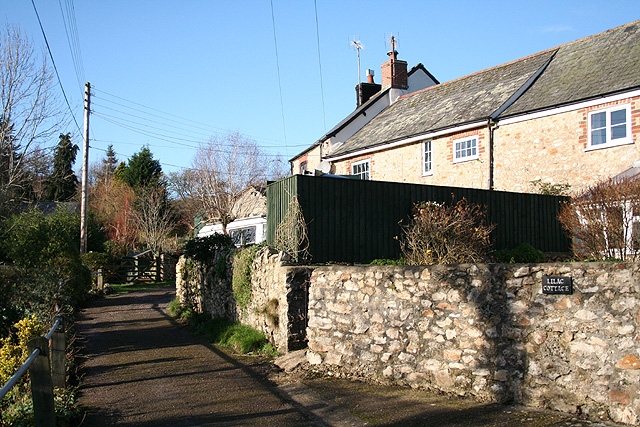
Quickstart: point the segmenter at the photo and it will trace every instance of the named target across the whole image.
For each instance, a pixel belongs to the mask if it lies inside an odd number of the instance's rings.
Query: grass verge
[[[110,289],[109,295],[120,295],[138,291],[158,289],[162,288],[175,287],[175,281],[171,281],[155,282],[139,282],[116,284],[109,284]]]
[[[223,319],[213,319],[207,314],[195,312],[192,308],[181,304],[177,298],[170,303],[169,310],[178,320],[186,324],[190,329],[199,334],[204,336],[211,342],[240,354],[251,354],[271,356],[278,354],[275,347],[269,343],[263,333],[249,326]]]

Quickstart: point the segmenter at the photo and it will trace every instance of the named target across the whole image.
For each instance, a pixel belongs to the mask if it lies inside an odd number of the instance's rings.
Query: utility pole
[[[89,128],[90,106],[90,94],[91,86],[88,81],[85,86],[84,122],[83,147],[82,181],[81,196],[81,219],[80,242],[80,253],[84,255],[87,251],[87,232],[88,228],[87,223],[87,212],[88,174],[89,142]]]

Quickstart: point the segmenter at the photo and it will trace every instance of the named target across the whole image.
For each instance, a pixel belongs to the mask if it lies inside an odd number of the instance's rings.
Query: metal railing
[[[50,331],[44,336],[34,338],[28,342],[27,347],[30,355],[18,370],[0,390],[0,400],[4,398],[11,389],[28,370],[30,375],[34,414],[34,421],[36,426],[55,426],[54,388],[64,388],[66,384],[65,352],[66,348],[63,320],[62,315],[57,315],[54,319],[54,323]]]

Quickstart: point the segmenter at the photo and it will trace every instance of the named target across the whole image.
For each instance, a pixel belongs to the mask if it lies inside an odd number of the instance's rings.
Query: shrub
[[[185,256],[191,258],[208,266],[214,257],[216,251],[225,250],[234,247],[233,243],[230,236],[223,234],[216,233],[212,235],[203,237],[196,237],[186,242],[183,248]]]
[[[4,385],[26,360],[28,356],[27,344],[31,339],[40,335],[44,332],[44,327],[35,315],[31,315],[30,317],[22,319],[13,325],[15,331],[13,335],[0,340],[0,384]],[[27,384],[27,377],[22,377],[19,384]]]
[[[638,257],[638,253],[640,249],[640,224],[633,219],[640,214],[640,178],[629,178],[621,180],[608,180],[597,184],[589,188],[581,194],[573,198],[562,208],[559,218],[564,228],[573,240],[573,248],[574,256],[578,259],[602,260],[617,259],[625,261],[635,261]]]
[[[14,272],[0,276],[3,289],[13,289],[16,293],[9,295],[9,304],[22,315],[37,313],[42,318],[54,308],[55,304],[74,306],[85,298],[91,286],[90,272],[82,264],[79,252],[79,216],[60,209],[46,216],[40,211],[33,209],[5,220],[2,224],[3,233],[0,245],[8,258],[14,263]]]
[[[4,385],[28,358],[27,344],[31,339],[40,335],[44,332],[44,327],[34,314],[19,321],[13,327],[15,332],[10,336],[0,340],[0,384]],[[25,374],[0,403],[1,415],[0,420],[3,425],[16,425],[19,421],[23,422],[30,418],[33,410],[30,404],[29,377]]]
[[[375,259],[370,262],[371,265],[377,265],[381,266],[390,265],[406,265],[407,263],[403,258],[395,260],[393,259]]]
[[[493,252],[492,256],[496,262],[505,263],[539,263],[544,261],[545,259],[544,253],[527,243],[523,243],[512,249],[506,249]]]
[[[273,245],[276,250],[286,252],[297,263],[309,260],[309,239],[306,220],[305,219],[297,196],[293,196],[289,202],[286,212],[276,229]]]
[[[12,268],[5,267],[0,269],[0,338],[7,336],[12,325],[22,318],[24,313],[24,307],[17,302],[22,294],[21,290],[18,284],[20,278],[16,270]]]
[[[539,194],[548,195],[564,196],[568,196],[571,188],[571,185],[567,183],[547,183],[539,179],[537,180],[530,181],[530,183],[533,187],[535,192]]]
[[[88,252],[81,255],[82,262],[90,271],[94,272],[101,268],[103,268],[110,264],[114,263],[114,260],[109,254],[100,252]]]
[[[485,213],[480,206],[468,203],[464,198],[454,204],[448,205],[432,202],[423,202],[415,204],[412,210],[412,217],[410,223],[403,227],[403,235],[400,242],[404,259],[411,265],[426,265],[471,262],[479,262],[485,258],[490,246],[490,234],[494,227],[484,225]]]

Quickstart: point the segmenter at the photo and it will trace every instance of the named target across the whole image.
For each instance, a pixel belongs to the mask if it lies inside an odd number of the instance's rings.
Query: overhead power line
[[[186,143],[201,144],[205,142],[202,138],[198,139],[188,138],[183,137],[182,133],[179,133],[156,128],[147,124],[110,115],[96,112],[93,108],[92,115],[102,119],[110,123],[139,134],[181,146],[193,148],[198,148],[198,146],[191,145]],[[252,145],[246,145],[240,144],[240,147],[247,147]],[[182,136],[177,136],[166,133],[169,132]],[[308,146],[302,144],[298,146]]]
[[[278,46],[276,34],[275,17],[274,13],[273,0],[270,1],[271,8],[272,24],[274,40],[276,61],[279,91],[282,117],[284,138],[286,143],[287,138],[286,133],[286,129],[284,109],[281,79],[279,63]]]
[[[76,125],[79,132],[82,132],[78,122],[77,122],[63,86],[56,66],[55,61],[50,48],[44,29],[37,10],[34,0],[31,0],[43,37],[50,57],[53,65],[56,76],[67,106],[71,112],[71,116]]]
[[[314,0],[315,19],[316,25],[316,33],[318,56],[318,60],[320,79],[321,100],[322,106],[323,120],[323,124],[325,132],[327,131],[326,124],[326,119],[324,98],[323,79],[320,50],[319,24],[318,18],[317,7],[317,0]]]
[[[196,171],[207,172],[203,170],[198,168],[181,166],[168,163],[158,160],[161,166],[168,166],[177,168],[183,171],[187,170]],[[101,148],[90,146],[91,149],[93,149],[104,152],[106,152],[109,150]],[[231,174],[228,172],[223,172],[228,175],[238,176],[242,176],[243,174],[241,171],[236,174]],[[113,151],[115,155],[126,158],[127,156],[121,153]],[[266,174],[262,178],[266,179],[272,178]],[[274,159],[277,160],[279,159]]]
[[[220,135],[228,133],[229,129],[214,126],[187,118],[136,102],[92,87],[92,90],[97,94],[94,98],[134,111],[153,117],[161,119],[179,125],[186,126],[182,129],[187,129],[196,128],[214,134]],[[282,143],[283,141],[274,139],[254,136],[255,135],[245,134],[248,138],[254,139],[269,144],[272,142],[278,142]],[[111,100],[108,97],[114,98],[124,102],[142,108],[137,108]],[[129,112],[119,111],[125,114],[130,115]],[[153,111],[160,114],[152,113],[144,110]],[[280,147],[276,145],[269,145],[273,147]],[[100,94],[106,95],[106,97],[100,96]],[[210,134],[207,136],[213,136]]]
[[[77,80],[81,93],[83,93],[85,80],[84,75],[84,67],[81,52],[74,7],[73,0],[65,0],[65,7],[62,6],[62,0],[58,0],[63,20],[66,35],[73,62]]]

